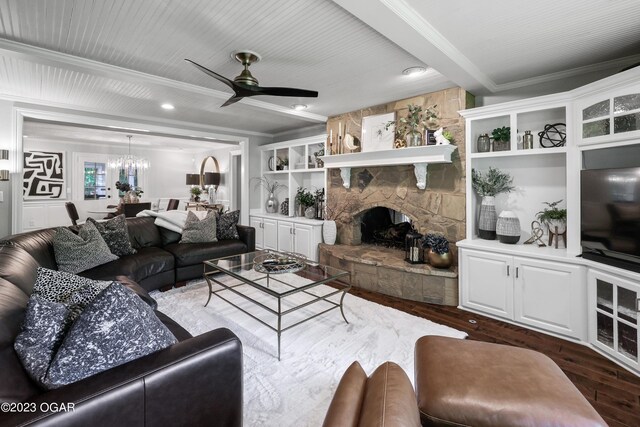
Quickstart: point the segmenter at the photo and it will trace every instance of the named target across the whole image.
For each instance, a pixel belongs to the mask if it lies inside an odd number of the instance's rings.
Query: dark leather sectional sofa
[[[26,374],[13,348],[36,277],[38,266],[57,270],[52,244],[55,229],[45,229],[6,237],[0,243],[0,378],[0,401],[3,405],[0,414],[0,426],[30,425],[47,426],[184,426],[211,425],[240,426],[242,421],[242,344],[230,330],[222,328],[193,337],[181,326],[156,309],[156,314],[180,342],[168,348],[69,385],[50,391],[41,390]],[[237,226],[241,239],[199,244],[178,244],[181,235],[155,226],[153,218],[133,218],[127,220],[130,239],[137,253],[81,273],[85,277],[104,280],[120,280],[155,309],[155,302],[146,291],[203,276],[203,260],[255,250],[255,228]],[[55,409],[64,403],[64,412]],[[70,402],[75,410],[68,411]]]

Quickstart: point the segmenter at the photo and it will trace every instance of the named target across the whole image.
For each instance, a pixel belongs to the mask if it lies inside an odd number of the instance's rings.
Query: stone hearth
[[[364,244],[356,246],[320,244],[320,263],[351,272],[351,284],[360,288],[410,300],[445,305],[458,306],[458,293],[457,268],[445,269],[437,269],[425,264],[410,264],[404,261],[404,251],[396,249]]]

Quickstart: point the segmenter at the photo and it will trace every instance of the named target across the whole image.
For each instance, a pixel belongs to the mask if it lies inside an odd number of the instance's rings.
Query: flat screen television
[[[581,171],[581,244],[583,257],[636,271],[640,271],[640,167],[615,169],[590,169]]]

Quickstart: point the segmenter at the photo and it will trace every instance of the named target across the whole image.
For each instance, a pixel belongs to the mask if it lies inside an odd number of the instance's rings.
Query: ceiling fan
[[[283,87],[262,87],[258,85],[258,80],[253,77],[248,69],[251,64],[259,61],[260,57],[257,53],[249,51],[240,51],[233,54],[234,58],[244,66],[244,70],[238,76],[231,80],[189,59],[185,59],[203,72],[228,86],[234,91],[234,95],[225,102],[222,107],[230,105],[240,100],[245,97],[260,95],[266,95],[296,97],[318,97],[317,91]]]

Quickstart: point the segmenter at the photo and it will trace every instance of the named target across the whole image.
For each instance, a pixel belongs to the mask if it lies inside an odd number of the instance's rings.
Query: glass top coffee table
[[[208,261],[204,261],[204,276],[210,289],[206,307],[214,294],[277,333],[278,349],[278,360],[280,360],[281,333],[308,321],[334,309],[339,308],[344,320],[348,323],[343,310],[343,301],[346,294],[351,289],[350,273],[336,268],[312,262],[298,255],[266,250],[262,250]],[[276,324],[273,326],[250,311],[247,306],[241,307],[239,302],[250,301],[250,306],[258,307],[275,317]],[[291,323],[283,324],[283,318],[288,315],[293,319]]]

